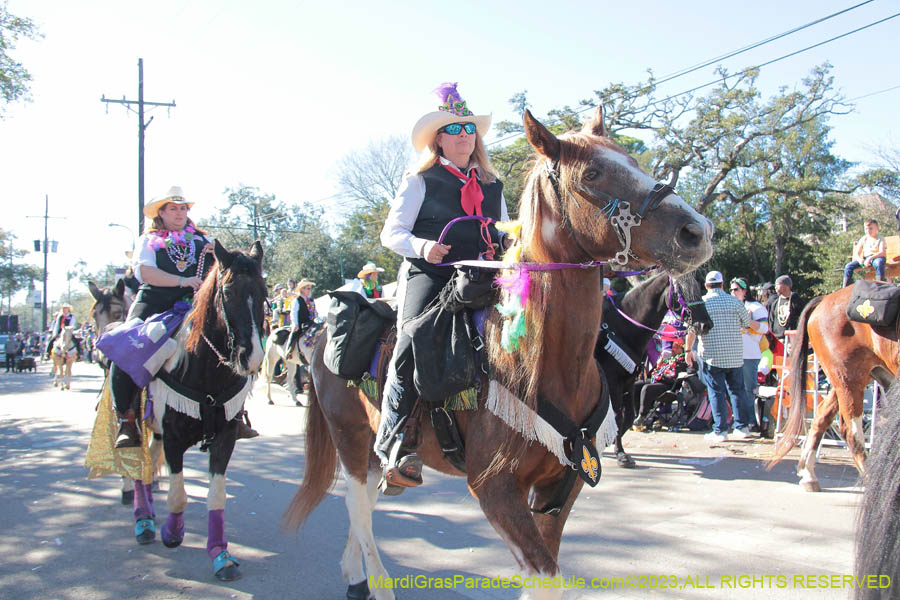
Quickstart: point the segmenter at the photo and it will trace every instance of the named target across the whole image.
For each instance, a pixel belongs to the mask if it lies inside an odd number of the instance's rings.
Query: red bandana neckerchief
[[[461,207],[468,216],[483,216],[482,209],[482,204],[484,197],[482,189],[477,180],[474,168],[469,171],[473,174],[467,177],[464,173],[454,166],[441,162],[441,165],[451,174],[465,182],[461,189]],[[482,221],[480,227],[481,236],[486,245],[487,249],[483,254],[487,260],[493,260],[494,252],[487,223]]]

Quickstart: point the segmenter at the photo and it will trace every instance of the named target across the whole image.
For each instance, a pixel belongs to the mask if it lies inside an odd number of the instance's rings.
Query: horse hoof
[[[134,490],[128,491],[122,491],[121,503],[124,505],[129,506],[133,505],[134,494]]]
[[[346,596],[347,600],[369,600],[370,596],[369,589],[367,585],[367,581],[364,580],[356,584],[349,585],[347,591]]]
[[[235,565],[231,565],[224,567],[215,573],[216,579],[220,581],[226,581],[224,582],[233,581],[239,579],[241,575],[239,568]]]
[[[804,481],[800,483],[800,484],[804,491],[809,492],[822,492],[818,481]]]
[[[232,581],[240,578],[241,574],[239,570],[239,562],[226,551],[220,553],[213,561],[214,576],[220,581]]]
[[[626,453],[622,452],[617,454],[617,464],[619,468],[633,469],[636,467],[636,463],[632,457]]]
[[[152,543],[155,539],[155,526],[152,519],[142,519],[137,521],[135,528],[135,537],[137,542],[142,545]]]
[[[179,546],[183,543],[183,538],[181,539],[173,538],[175,539],[166,539],[165,535],[163,535],[162,538],[163,545],[168,548],[174,548]]]

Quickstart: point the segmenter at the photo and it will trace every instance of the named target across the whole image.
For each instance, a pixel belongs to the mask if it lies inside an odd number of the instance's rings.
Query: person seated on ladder
[[[845,265],[843,283],[842,287],[846,287],[852,283],[854,270],[871,266],[876,270],[876,280],[885,281],[886,252],[885,240],[879,235],[879,227],[876,219],[867,219],[864,225],[865,235],[860,238],[854,246],[852,258],[854,259]]]

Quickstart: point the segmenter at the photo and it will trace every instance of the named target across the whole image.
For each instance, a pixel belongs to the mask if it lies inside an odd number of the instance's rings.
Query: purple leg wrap
[[[177,543],[181,543],[184,538],[184,525],[183,512],[179,513],[169,513],[161,533],[162,539],[166,544]]]
[[[135,480],[134,490],[133,513],[135,520],[152,518],[154,514],[153,505],[152,484],[145,484],[140,480]]]
[[[208,510],[208,532],[207,551],[212,561],[223,551],[227,549],[227,542],[225,536],[225,522],[224,509]]]

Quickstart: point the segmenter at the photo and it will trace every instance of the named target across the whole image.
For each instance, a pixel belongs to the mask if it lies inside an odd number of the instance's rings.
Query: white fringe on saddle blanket
[[[199,420],[201,417],[198,402],[177,392],[164,383],[160,378],[154,378],[149,385],[150,396],[154,403],[162,403],[183,414]],[[245,400],[253,386],[254,377],[248,377],[244,386],[236,395],[224,404],[226,422],[232,420],[238,412],[242,410]]]
[[[566,456],[564,446],[565,438],[533,410],[528,407],[516,396],[498,382],[490,380],[486,408],[523,436],[526,440],[539,442],[558,458],[559,462],[565,466],[574,466]],[[606,415],[597,433],[596,446],[600,451],[615,441],[618,431],[613,410],[610,404]]]

